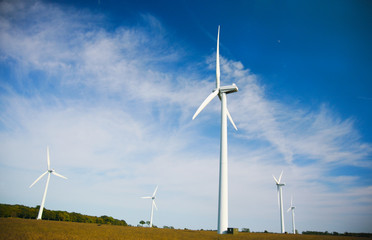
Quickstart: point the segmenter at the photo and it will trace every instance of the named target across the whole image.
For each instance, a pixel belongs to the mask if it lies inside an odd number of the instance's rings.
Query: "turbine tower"
[[[151,215],[150,218],[150,228],[152,227],[153,217],[153,210],[155,206],[156,210],[158,210],[158,209],[155,203],[156,191],[157,193],[158,186],[156,186],[155,190],[152,196],[142,197],[144,199],[152,199]]]
[[[285,232],[284,223],[283,208],[282,191],[282,186],[286,186],[285,185],[284,183],[280,183],[283,174],[283,170],[280,175],[278,180],[276,179],[274,175],[273,176],[274,179],[276,183],[278,195],[278,202],[280,209],[280,219],[281,229],[281,233],[283,233]]]
[[[51,173],[52,174],[62,178],[67,179],[67,178],[59,174],[53,169],[50,168],[49,148],[50,147],[47,147],[47,171],[45,172],[34,181],[29,187],[30,188],[41,179],[44,175],[48,174],[48,176],[46,184],[45,189],[42,200],[37,218],[37,220],[41,220],[46,196],[50,178]]]
[[[236,125],[235,125],[227,108],[227,104],[226,95],[230,93],[238,92],[238,87],[234,84],[228,86],[224,86],[220,87],[220,72],[219,49],[219,43],[220,25],[218,28],[217,44],[216,63],[216,87],[213,91],[204,101],[197,110],[194,115],[192,119],[195,119],[198,114],[203,110],[210,101],[218,95],[221,101],[221,125],[220,148],[220,161],[219,184],[218,225],[218,233],[222,234],[227,232],[228,224],[228,165],[227,142],[227,116],[236,130],[237,130]]]
[[[295,216],[294,209],[295,211],[295,206],[293,206],[293,196],[291,196],[291,204],[288,210],[287,211],[287,212],[291,211],[292,215],[292,228],[293,234],[296,234],[295,225]]]

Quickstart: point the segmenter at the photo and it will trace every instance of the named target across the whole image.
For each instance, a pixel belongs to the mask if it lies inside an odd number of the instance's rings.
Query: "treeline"
[[[77,222],[88,223],[107,224],[114,225],[127,226],[127,223],[123,220],[113,219],[115,218],[105,215],[100,217],[85,215],[79,213],[62,211],[57,211],[49,210],[44,208],[42,219],[47,220],[60,221]],[[31,219],[36,219],[40,206],[36,206],[35,208],[19,205],[0,204],[0,217],[13,217]]]
[[[302,234],[315,235],[327,235],[342,236],[346,236],[363,237],[372,237],[372,233],[351,233],[347,232],[343,233],[333,232],[331,233],[327,231],[323,232],[315,231],[303,231]]]

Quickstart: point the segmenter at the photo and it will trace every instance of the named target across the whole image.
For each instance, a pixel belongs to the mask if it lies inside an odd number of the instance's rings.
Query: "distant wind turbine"
[[[291,211],[292,215],[292,228],[293,234],[297,233],[295,231],[295,216],[294,209],[295,211],[295,206],[293,206],[293,196],[291,196],[291,204],[288,210],[287,211],[287,212]]]
[[[233,121],[229,112],[227,108],[227,104],[226,95],[230,93],[238,92],[238,87],[234,84],[228,86],[224,86],[220,87],[220,72],[219,45],[220,25],[218,28],[217,44],[216,63],[216,87],[213,91],[204,101],[197,110],[194,115],[192,119],[195,119],[198,114],[203,110],[210,101],[218,95],[221,101],[221,128],[220,151],[220,162],[219,185],[219,197],[218,220],[218,233],[222,234],[227,232],[228,224],[228,164],[227,141],[227,116],[234,127],[237,131],[237,128]]]
[[[283,170],[280,175],[278,180],[276,179],[274,175],[273,176],[274,179],[276,183],[278,195],[278,202],[280,209],[280,219],[281,229],[281,233],[283,233],[285,232],[284,223],[283,208],[282,191],[282,186],[286,186],[285,185],[284,183],[280,183],[283,174]]]
[[[46,184],[45,189],[42,200],[37,218],[37,220],[41,220],[46,196],[50,178],[50,174],[52,174],[62,178],[67,179],[67,178],[59,174],[53,169],[50,168],[50,162],[49,151],[49,147],[47,147],[47,171],[45,172],[34,181],[29,187],[30,188],[41,179],[44,175],[48,174],[48,176]]]
[[[158,210],[158,209],[155,202],[156,193],[158,188],[158,186],[156,186],[155,190],[152,196],[142,197],[144,199],[152,199],[151,215],[150,218],[150,228],[152,227],[153,217],[153,210],[155,206],[156,210]]]

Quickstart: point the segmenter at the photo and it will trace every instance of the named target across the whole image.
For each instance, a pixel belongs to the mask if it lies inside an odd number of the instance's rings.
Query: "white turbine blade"
[[[37,182],[45,175],[49,172],[47,170],[46,172],[39,176],[29,187],[30,188]]]
[[[287,211],[288,213],[291,209],[291,206]]]
[[[192,119],[194,120],[198,114],[202,111],[209,102],[219,93],[219,89],[215,89],[204,101],[197,110],[194,115]]]
[[[283,169],[279,177],[278,181],[280,184],[281,180],[283,173]]]
[[[291,194],[291,205],[290,205],[292,208],[293,204],[293,196]]]
[[[276,183],[279,184],[278,180],[276,179],[274,175],[272,175]]]
[[[216,88],[218,89],[220,86],[220,69],[219,48],[219,40],[220,30],[220,26],[218,26],[218,30],[217,43],[216,62]]]
[[[229,112],[227,108],[226,109],[227,115],[230,121],[235,129],[236,130],[238,130]]]
[[[155,190],[152,196],[153,197],[155,197],[156,193],[158,189],[158,186],[156,186]]]
[[[47,160],[48,170],[50,170],[50,161],[49,152],[49,148],[47,145]]]
[[[152,197],[142,197],[140,198],[147,199],[152,199]]]
[[[158,209],[156,205],[155,200],[153,200],[153,204],[156,209],[157,211]]]
[[[53,172],[51,173],[57,176],[62,178],[66,179],[68,178],[63,176],[63,175],[57,173],[57,172]]]

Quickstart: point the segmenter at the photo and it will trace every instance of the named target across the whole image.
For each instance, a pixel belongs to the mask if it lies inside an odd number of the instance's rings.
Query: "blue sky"
[[[300,232],[307,230],[349,232],[372,232],[372,166],[371,162],[372,144],[371,112],[372,94],[372,32],[372,4],[367,1],[237,1],[233,4],[229,1],[149,1],[121,2],[100,0],[96,1],[1,1],[0,6],[0,177],[0,202],[33,206],[40,205],[45,179],[28,190],[28,186],[46,169],[46,146],[50,146],[51,166],[68,179],[51,178],[45,208],[72,211],[93,215],[110,215],[134,225],[149,218],[151,203],[139,197],[150,195],[159,184],[154,225],[196,229],[217,229],[219,138],[219,101],[214,99],[193,122],[191,117],[204,99],[215,87],[215,58],[217,28],[220,24],[221,84],[236,83],[240,91],[228,96],[228,106],[239,132],[229,126],[229,225],[240,228],[247,227],[254,231],[280,231],[276,187],[272,176],[284,171],[283,180],[287,185],[283,188],[284,208],[288,208],[292,194],[296,210],[296,226]],[[291,220],[289,212],[285,217],[286,231],[291,230]]]

